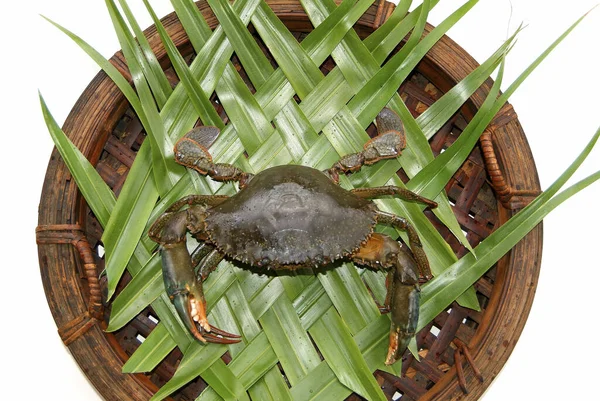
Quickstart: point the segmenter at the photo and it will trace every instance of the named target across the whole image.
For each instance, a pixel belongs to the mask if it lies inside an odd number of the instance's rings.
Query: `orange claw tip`
[[[398,355],[398,333],[395,332],[395,330],[390,331],[389,342],[388,353],[385,362],[386,365],[391,365],[397,361]]]
[[[221,337],[211,334],[206,334],[205,336],[207,341],[211,343],[228,344],[232,344],[241,342],[241,339],[237,338],[231,338]]]
[[[190,331],[194,338],[206,344],[207,343],[210,341],[208,340],[202,336],[198,330],[197,329],[193,331]]]
[[[393,351],[389,350],[388,353],[387,357],[385,361],[385,365],[389,366],[394,364],[394,363],[398,361],[393,357]]]
[[[189,332],[198,340],[206,343],[207,341],[202,335],[192,317],[192,311],[189,293],[181,292],[174,296],[172,300],[178,315]],[[199,309],[198,312],[201,317],[199,324],[201,328],[203,322],[205,326],[210,327],[206,321],[205,312],[202,302],[196,303],[196,304]]]
[[[211,331],[213,333],[224,337],[235,338],[241,338],[241,336],[236,334],[230,333],[220,329],[214,326],[210,325]]]
[[[412,336],[408,336],[403,334],[400,330],[392,328],[390,332],[389,341],[388,353],[385,362],[386,365],[391,365],[398,361],[408,346]]]

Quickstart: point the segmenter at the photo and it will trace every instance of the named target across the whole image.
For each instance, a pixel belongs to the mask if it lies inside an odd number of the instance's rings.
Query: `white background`
[[[95,400],[99,398],[60,341],[43,292],[39,271],[34,231],[41,188],[52,144],[43,122],[36,92],[41,90],[54,116],[61,124],[79,95],[99,69],[75,45],[37,14],[44,14],[77,33],[109,58],[119,47],[102,0],[34,0],[26,2],[7,2],[2,4],[2,76],[1,102],[3,146],[2,167],[2,207],[5,217],[0,231],[3,262],[0,309],[2,325],[2,366],[10,372],[0,388],[0,399],[13,399],[25,394],[48,400]],[[510,399],[591,399],[597,379],[596,367],[600,354],[595,342],[600,272],[597,256],[598,245],[595,233],[600,223],[596,205],[600,195],[600,182],[555,211],[545,221],[544,253],[538,291],[528,322],[511,358],[483,398],[487,401]],[[538,167],[543,188],[547,188],[576,156],[599,126],[600,94],[599,70],[600,28],[600,10],[595,10],[582,24],[545,62],[511,99],[530,142]],[[504,82],[509,83],[540,53],[574,21],[593,6],[597,0],[560,1],[554,0],[514,0],[512,5],[506,0],[482,0],[449,35],[482,63],[520,22],[528,23],[508,61]],[[454,0],[442,0],[428,19],[435,25],[462,3]],[[578,178],[600,169],[600,151],[595,149]],[[134,0],[132,6],[143,27],[151,24],[139,0]],[[158,14],[165,15],[171,8],[166,0],[153,0]],[[18,196],[5,195],[8,188]]]

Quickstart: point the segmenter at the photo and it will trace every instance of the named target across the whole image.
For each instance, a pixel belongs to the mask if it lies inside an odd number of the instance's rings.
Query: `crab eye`
[[[175,154],[175,158],[178,160],[182,160],[184,156],[181,152],[176,152]]]

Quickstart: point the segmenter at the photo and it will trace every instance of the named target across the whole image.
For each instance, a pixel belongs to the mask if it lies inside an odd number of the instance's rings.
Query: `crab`
[[[339,185],[340,174],[350,174],[384,159],[397,158],[406,146],[403,124],[397,114],[385,107],[376,118],[378,135],[367,142],[361,152],[344,156],[330,168],[324,171],[300,165],[283,165],[269,168],[255,175],[247,173],[230,164],[214,163],[207,149],[220,133],[216,127],[198,127],[183,136],[175,145],[174,154],[177,162],[217,181],[236,181],[240,191],[231,197],[219,195],[190,195],[174,203],[154,222],[149,231],[150,238],[159,244],[166,291],[185,326],[196,339],[203,342],[232,343],[242,341],[240,336],[219,329],[209,324],[202,283],[224,258],[238,263],[242,267],[250,269],[278,269],[322,268],[340,261],[352,261],[358,265],[387,273],[386,285],[387,293],[384,304],[379,306],[381,312],[390,314],[391,326],[386,364],[390,365],[400,358],[416,330],[419,308],[420,276],[428,280],[431,276],[428,260],[416,231],[407,219],[378,210],[372,199],[390,195],[435,208],[437,203],[401,187],[387,186],[346,190]],[[406,232],[410,248],[390,236],[374,232],[377,223],[386,224]],[[187,232],[199,241],[200,245],[191,255],[186,245]]]

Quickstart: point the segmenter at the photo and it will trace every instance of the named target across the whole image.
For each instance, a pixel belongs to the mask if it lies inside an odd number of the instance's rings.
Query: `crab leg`
[[[377,270],[382,269],[388,271],[388,276],[386,280],[387,293],[384,305],[379,308],[383,313],[390,312],[391,323],[388,352],[385,364],[390,365],[396,362],[401,356],[415,334],[418,320],[420,295],[418,267],[416,262],[409,251],[401,244],[386,235],[374,233],[364,246],[353,256],[354,262]]]
[[[176,162],[180,164],[193,169],[203,175],[207,175],[217,181],[238,181],[241,189],[252,179],[252,174],[247,173],[230,164],[220,163],[213,163],[211,155],[198,137],[196,132],[192,130],[181,138],[175,145],[174,152]],[[219,130],[214,127],[203,127],[208,128]]]
[[[162,215],[150,228],[149,237],[160,244],[164,282],[166,291],[185,326],[195,338],[203,342],[211,342],[228,343],[239,342],[239,336],[214,328],[208,323],[206,315],[206,305],[201,282],[195,276],[192,259],[186,245],[186,235],[188,231],[193,235],[200,235],[203,230],[206,207],[202,205],[192,205],[188,209],[168,212]],[[212,250],[203,257],[199,271],[202,278],[204,272],[210,272],[222,258],[222,255],[215,255],[216,250]],[[194,259],[198,260],[204,250],[199,250]]]
[[[175,202],[171,205],[165,210],[166,213],[170,212],[174,212],[179,210],[185,206],[198,205],[215,206],[223,202],[229,198],[229,196],[223,195],[189,195],[182,198]]]
[[[390,109],[385,108],[377,115],[378,136],[368,141],[364,146],[363,151],[344,156],[328,170],[324,171],[335,183],[339,182],[339,173],[351,173],[360,170],[363,165],[371,165],[381,160],[386,159],[395,158],[401,155],[402,150],[406,147],[406,141],[404,133],[403,125],[398,115]]]
[[[407,201],[415,201],[426,205],[431,208],[435,208],[438,206],[436,202],[421,196],[405,188],[394,186],[380,186],[382,187],[360,188],[351,189],[351,192],[362,198],[369,198],[367,199],[377,198],[388,195],[396,196]]]
[[[410,247],[418,266],[420,273],[428,280],[432,278],[432,276],[428,260],[419,237],[413,226],[405,218],[389,213],[377,211],[376,216],[378,223],[388,224],[403,231],[407,232],[409,240]]]

